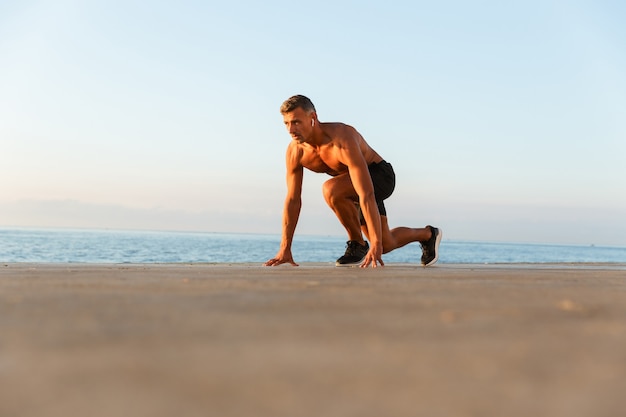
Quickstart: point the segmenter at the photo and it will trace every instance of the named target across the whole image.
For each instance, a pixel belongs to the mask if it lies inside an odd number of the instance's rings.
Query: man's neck
[[[330,142],[331,140],[330,136],[327,134],[321,126],[321,123],[318,123],[314,128],[311,137],[307,142],[310,145],[314,147],[319,147],[324,145]]]

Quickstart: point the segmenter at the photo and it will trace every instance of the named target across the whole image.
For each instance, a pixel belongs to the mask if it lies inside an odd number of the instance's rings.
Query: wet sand
[[[381,269],[338,268],[322,264],[266,268],[256,265],[80,265],[0,264],[0,417],[83,416],[290,416],[377,416],[623,416],[626,403],[626,265],[438,265],[426,269],[411,265],[390,265]]]

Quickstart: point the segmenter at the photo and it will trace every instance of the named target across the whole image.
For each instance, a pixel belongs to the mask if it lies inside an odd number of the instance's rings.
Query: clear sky
[[[320,121],[340,121],[353,125],[397,171],[396,193],[386,202],[391,226],[440,225],[447,239],[611,245],[626,246],[626,3],[619,1],[392,1],[132,1],[8,0],[0,3],[0,226],[35,226],[280,233],[284,192],[284,153],[289,140],[278,107],[291,94],[307,94],[316,105]],[[345,233],[322,199],[323,174],[305,174],[304,206],[297,233],[341,235]]]

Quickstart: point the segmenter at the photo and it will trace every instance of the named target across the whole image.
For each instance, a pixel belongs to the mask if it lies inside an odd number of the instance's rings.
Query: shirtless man
[[[359,265],[363,267],[384,265],[381,255],[412,242],[419,242],[422,247],[421,263],[425,266],[433,265],[438,259],[438,248],[443,233],[437,228],[428,225],[424,228],[398,227],[390,230],[383,200],[390,196],[395,186],[395,175],[392,168],[364,139],[353,127],[340,123],[320,123],[313,104],[306,96],[296,95],[285,101],[280,109],[286,127],[293,140],[288,145],[286,154],[287,182],[287,194],[284,207],[281,246],[275,257],[267,261],[264,265],[273,266],[288,263],[297,266],[292,256],[291,247],[301,208],[301,197],[304,169],[333,176],[323,184],[323,194],[326,201],[348,233],[348,239],[346,253],[335,262],[337,266]],[[363,237],[363,233],[369,242],[369,246]]]

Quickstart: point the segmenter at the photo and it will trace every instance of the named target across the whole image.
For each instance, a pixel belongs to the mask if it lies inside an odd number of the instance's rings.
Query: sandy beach
[[[432,416],[623,416],[626,403],[626,264],[596,265],[438,265],[427,269],[412,265],[390,265],[379,269],[337,268],[322,263],[270,268],[247,264],[140,265],[0,264],[0,417],[83,416],[304,416]]]

